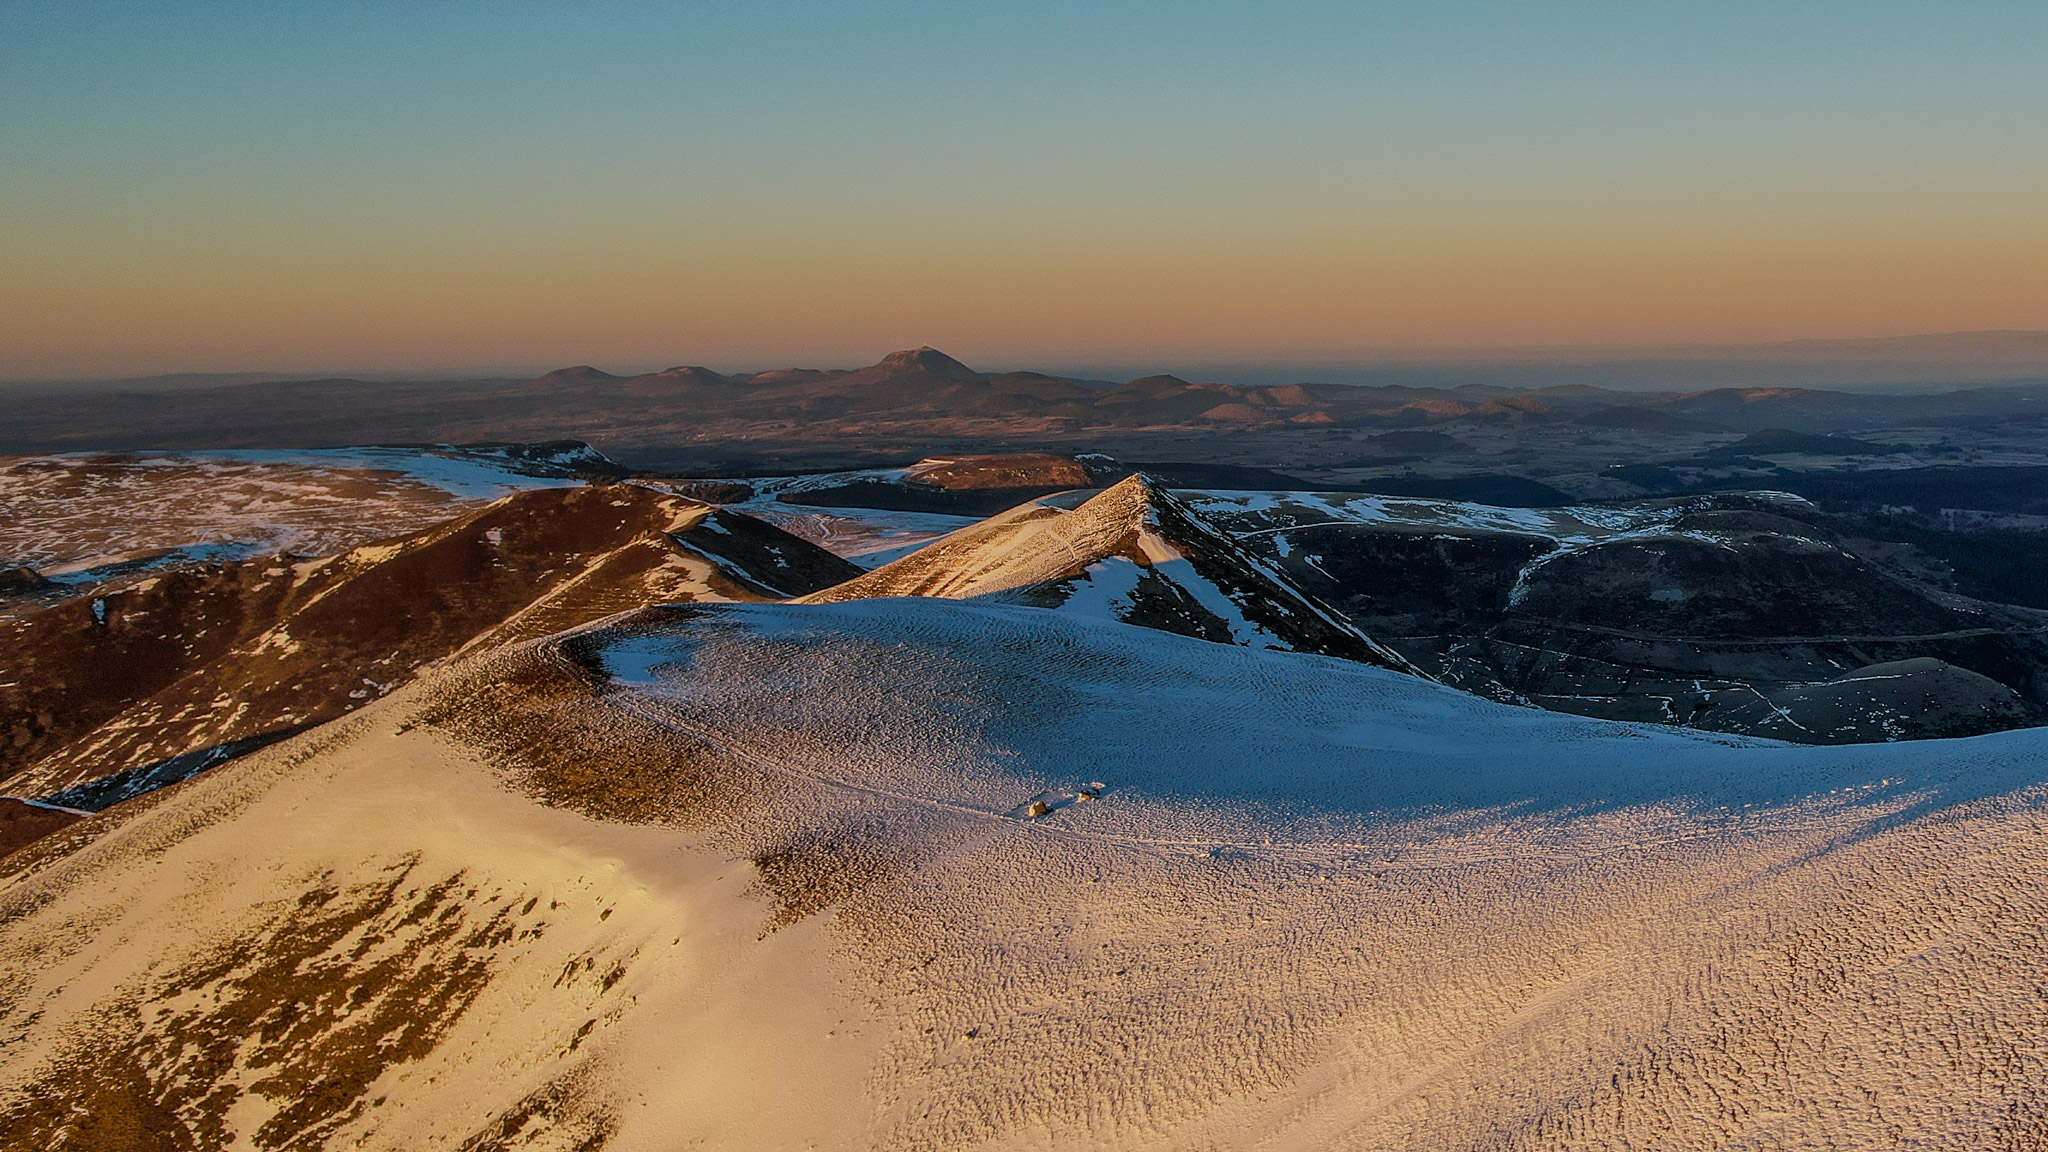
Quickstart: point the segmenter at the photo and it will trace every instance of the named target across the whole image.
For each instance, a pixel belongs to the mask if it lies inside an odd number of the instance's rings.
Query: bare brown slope
[[[75,813],[39,806],[14,798],[0,797],[0,856],[4,856],[17,849],[69,826],[83,818]]]
[[[62,604],[13,624],[8,643],[9,684],[0,693],[9,740],[0,758],[7,791],[93,808],[168,782],[281,735],[344,714],[405,682],[421,666],[467,648],[542,635],[651,603],[682,600],[767,600],[828,585],[858,570],[801,540],[742,516],[630,485],[527,491],[435,528],[313,562],[255,561],[169,574],[114,595]],[[140,774],[104,795],[78,796],[63,791],[125,773]]]

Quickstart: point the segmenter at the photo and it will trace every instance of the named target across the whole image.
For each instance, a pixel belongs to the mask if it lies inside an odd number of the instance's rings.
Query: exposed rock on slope
[[[5,625],[10,683],[0,687],[0,721],[9,737],[0,753],[0,789],[95,809],[172,781],[274,739],[350,711],[404,683],[418,667],[461,650],[546,634],[650,603],[675,600],[763,600],[817,590],[860,571],[826,552],[750,518],[628,485],[527,491],[439,527],[318,560],[267,559],[167,573],[105,597],[73,600]]]
[[[1298,590],[1284,575],[1255,559],[1143,476],[1132,476],[1068,509],[1052,499],[1027,504],[955,533],[858,578],[804,599],[815,604],[888,596],[929,596],[956,599],[992,598],[1151,627],[1218,642],[1316,652],[1406,669],[1406,662]]]

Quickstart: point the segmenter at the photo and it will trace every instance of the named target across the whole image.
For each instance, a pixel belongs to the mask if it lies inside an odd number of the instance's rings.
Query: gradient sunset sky
[[[2048,2],[1134,3],[96,3],[0,3],[0,379],[202,370],[855,363],[928,342],[982,366],[1367,353],[1419,347],[1746,341],[2048,326]]]

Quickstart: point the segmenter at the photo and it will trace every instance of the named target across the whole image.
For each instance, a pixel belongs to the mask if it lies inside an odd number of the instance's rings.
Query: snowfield
[[[41,1100],[108,1104],[136,1091],[215,1147],[396,1148],[1391,1149],[2019,1148],[2048,1140],[2048,732],[1908,744],[1806,747],[1598,721],[1496,705],[1386,670],[994,603],[901,598],[826,604],[695,605],[652,609],[451,668],[348,719],[215,770],[133,812],[78,824],[85,847],[7,864],[0,893],[0,1115],[27,1148],[82,1120]]]
[[[324,450],[220,450],[199,452],[69,453],[0,459],[0,567],[26,565],[62,582],[89,583],[112,567],[221,561],[281,552],[303,555],[330,555],[371,539],[413,532],[520,490],[578,485],[579,480],[520,474],[517,462],[499,454],[420,448],[352,448]]]
[[[1112,801],[1061,809],[1059,831],[1205,848],[1280,846],[1327,855],[1425,852],[1431,857],[1519,855],[1535,850],[1594,855],[1642,844],[1645,838],[1755,829],[1840,815],[1873,822],[2048,782],[2048,730],[2024,730],[1969,740],[1817,748],[1642,724],[1620,724],[1500,704],[1399,673],[1332,658],[1263,652],[1025,608],[913,598],[688,610],[688,627],[621,639],[604,649],[603,667],[645,707],[717,734],[722,745],[790,771],[995,815],[1039,793],[1102,780]],[[886,694],[857,688],[863,677],[895,686]]]

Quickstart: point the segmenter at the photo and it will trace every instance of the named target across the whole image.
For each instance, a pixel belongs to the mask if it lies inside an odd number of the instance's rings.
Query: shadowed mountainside
[[[1959,735],[2038,723],[2048,714],[2048,614],[2024,607],[1974,600],[1930,586],[1854,551],[1811,504],[1782,494],[1728,494],[1598,507],[1519,509],[1352,493],[1184,493],[1191,508],[1350,622],[1445,682],[1496,698],[1607,718],[1671,723],[1809,742]]]

